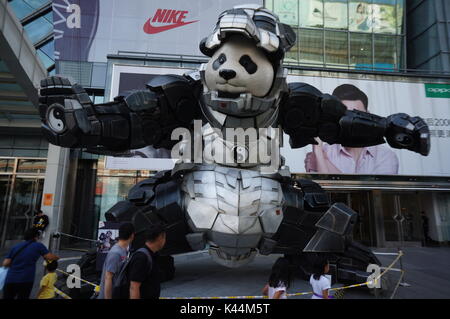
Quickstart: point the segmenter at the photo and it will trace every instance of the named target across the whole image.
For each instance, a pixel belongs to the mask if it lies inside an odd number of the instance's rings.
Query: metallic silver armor
[[[251,261],[255,255],[258,244],[263,236],[271,237],[275,234],[283,218],[282,210],[283,196],[280,183],[269,176],[261,174],[257,171],[223,167],[219,166],[208,166],[200,165],[196,170],[185,175],[182,184],[182,190],[185,194],[184,201],[189,220],[188,223],[194,232],[205,232],[207,240],[210,245],[210,253],[216,262],[229,267],[236,267]]]

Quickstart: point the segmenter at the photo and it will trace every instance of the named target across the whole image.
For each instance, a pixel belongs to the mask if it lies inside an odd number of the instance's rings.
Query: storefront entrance
[[[364,192],[353,192],[329,192],[330,194],[332,203],[339,202],[344,203],[358,213],[358,219],[356,224],[354,227],[353,238],[357,241],[369,246],[376,246],[375,227],[371,204],[371,193],[368,191]]]
[[[419,195],[414,192],[400,192],[396,193],[392,192],[356,191],[334,191],[327,191],[329,192],[332,203],[341,202],[352,208],[359,216],[353,232],[353,238],[367,246],[377,247],[389,247],[422,246],[424,237],[423,222],[421,215],[423,204]]]
[[[41,207],[41,203],[43,190],[45,167],[46,161],[41,159],[8,159],[11,168],[9,172],[3,172],[0,175],[0,228],[1,232],[0,241],[0,248],[9,247],[22,240],[25,230],[32,226],[35,211]],[[0,158],[0,165],[7,160]]]
[[[421,246],[423,238],[423,231],[421,214],[421,203],[419,197],[416,193],[382,193],[382,206],[385,246],[390,247],[417,246]]]

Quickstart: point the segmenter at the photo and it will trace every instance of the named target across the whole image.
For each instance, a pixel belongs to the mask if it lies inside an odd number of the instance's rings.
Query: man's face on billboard
[[[349,100],[342,100],[344,101],[340,101],[347,107],[348,110],[356,110],[364,112],[368,112],[367,111],[362,101],[358,100],[353,101]]]

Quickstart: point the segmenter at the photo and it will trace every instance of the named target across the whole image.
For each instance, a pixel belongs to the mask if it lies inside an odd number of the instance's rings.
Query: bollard
[[[60,242],[60,237],[59,233],[55,232],[57,233],[52,233],[50,238],[49,249],[51,252],[57,255],[59,254]]]
[[[400,268],[403,274],[402,280],[401,281],[399,285],[403,287],[410,287],[411,285],[405,282],[405,275],[404,275],[405,273],[403,268],[403,264],[402,262],[403,254],[401,258],[400,256],[399,264],[400,262]],[[400,249],[399,248],[399,253],[403,252]]]

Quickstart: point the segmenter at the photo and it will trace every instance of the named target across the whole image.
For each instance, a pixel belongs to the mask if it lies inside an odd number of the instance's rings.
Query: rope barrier
[[[386,269],[372,281],[369,281],[364,283],[351,285],[343,287],[332,288],[328,290],[333,291],[337,292],[347,289],[359,287],[366,286],[373,283],[377,283],[384,274],[393,267],[398,260],[403,256],[403,252],[399,251],[394,261],[387,267],[382,267]],[[221,297],[160,297],[160,299],[267,299],[267,296],[223,296]],[[288,294],[285,295],[288,297],[299,296],[310,295],[314,292],[310,291],[308,292],[303,292]]]
[[[60,232],[55,232],[53,236],[57,236],[62,235],[68,237],[79,239],[92,242],[98,243],[100,241],[96,240],[90,239],[72,235]]]
[[[386,272],[392,269],[401,272],[401,277],[399,281],[396,286],[395,290],[390,299],[392,299],[402,280],[404,273],[403,269],[397,269],[392,267],[397,263],[397,261],[405,254],[400,250],[393,262],[387,267],[380,267],[385,270],[372,281],[368,281],[364,283],[357,284],[341,287],[328,289],[331,291],[338,292],[347,289],[365,286],[375,283],[376,284],[381,277],[386,274]],[[191,300],[196,299],[268,299],[268,296],[218,296],[214,297],[160,297],[160,299],[187,299]],[[100,286],[83,279],[74,275],[59,269],[55,270],[66,275],[74,278],[86,283],[94,287],[94,292],[99,292]],[[285,295],[288,297],[309,295],[313,294],[312,290],[307,292],[303,292],[288,294]],[[55,288],[55,291],[59,294],[64,297],[63,294],[71,299],[71,298]]]
[[[58,269],[55,270],[66,275],[69,277],[71,277],[77,279],[90,285],[94,287],[94,291],[97,292],[99,292],[100,288],[100,286],[96,284],[90,282],[74,275],[66,272],[62,270]]]
[[[377,252],[373,252],[373,254],[377,255],[392,256],[396,256],[399,254],[397,253],[387,253]]]
[[[60,290],[55,287],[54,289],[56,294],[57,294],[64,298],[65,299],[72,299],[72,298]]]

